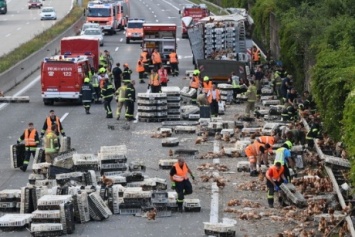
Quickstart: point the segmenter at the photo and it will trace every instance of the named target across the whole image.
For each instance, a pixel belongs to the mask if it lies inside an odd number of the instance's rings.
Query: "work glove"
[[[175,182],[171,182],[171,189],[174,190],[175,190],[176,186],[176,183]]]
[[[191,177],[194,182],[195,178],[193,175],[193,174],[191,174]]]
[[[20,141],[17,141],[17,144],[20,144]]]
[[[275,189],[273,189],[277,192],[281,190],[280,189],[279,186],[275,186]]]
[[[284,184],[288,184],[288,180],[286,178],[284,181]]]

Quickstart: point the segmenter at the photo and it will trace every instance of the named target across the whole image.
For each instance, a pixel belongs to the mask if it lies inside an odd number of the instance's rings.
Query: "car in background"
[[[29,0],[28,3],[28,9],[36,8],[40,9],[43,5],[41,0]]]
[[[43,20],[56,20],[57,18],[56,12],[54,8],[52,7],[43,7],[41,12],[40,15],[40,19]]]
[[[87,28],[82,35],[83,36],[87,37],[85,38],[89,38],[98,39],[101,47],[102,46],[104,45],[103,38],[104,38],[103,35],[104,34],[101,30],[100,28]]]
[[[82,27],[80,35],[83,35],[86,29],[91,28],[97,28],[101,30],[101,28],[99,24],[97,23],[84,23]]]

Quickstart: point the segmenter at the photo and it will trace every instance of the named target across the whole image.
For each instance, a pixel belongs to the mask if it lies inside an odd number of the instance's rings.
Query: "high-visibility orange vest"
[[[174,174],[173,176],[173,180],[177,182],[182,182],[182,181],[187,179],[188,177],[187,178],[188,169],[186,164],[185,162],[182,168],[181,168],[179,164],[180,163],[175,163],[174,165],[176,172],[175,176]]]
[[[199,77],[197,76],[193,76],[193,77],[190,83],[190,87],[193,88],[198,89],[199,87],[200,82],[199,81]]]
[[[158,72],[159,78],[160,76],[160,81],[165,83],[166,82],[168,81],[168,74],[166,69],[159,69]]]
[[[213,99],[212,90],[208,91],[210,92],[207,98],[208,102],[211,104]],[[216,91],[216,99],[219,103],[220,99],[220,92],[217,88],[215,91]]]
[[[270,167],[267,172],[268,176],[272,179],[274,180],[272,181],[280,181],[281,175],[282,175],[284,171],[284,167],[282,165],[280,169],[281,170],[277,170],[275,165],[274,165]]]
[[[144,72],[145,71],[144,64],[143,60],[138,60],[136,68],[137,73],[138,72]]]
[[[212,85],[213,85],[212,81],[207,81],[209,82],[203,82],[203,91],[206,93],[210,90],[212,89]]]
[[[173,52],[169,54],[169,62],[172,63],[177,63],[178,62],[177,59],[177,54],[174,52]]]
[[[162,62],[161,57],[159,52],[153,52],[152,57],[153,64],[158,64]]]
[[[47,117],[47,132],[50,132],[51,131],[51,127],[52,125],[50,117]],[[58,116],[56,116],[56,121],[57,129],[60,133],[61,130],[60,125],[60,121]]]
[[[253,49],[252,53],[253,61],[259,61],[260,59],[260,50],[258,49],[254,51]]]
[[[30,133],[28,128],[27,130],[26,128],[24,138],[25,142],[25,146],[28,147],[32,147],[37,146],[37,144],[35,140],[36,129],[33,129]]]
[[[272,136],[261,136],[257,138],[258,141],[264,144],[268,144],[272,146],[273,145],[275,144],[275,138]]]
[[[247,146],[244,151],[245,151],[246,156],[257,156],[260,152],[260,147],[262,147],[265,145],[259,142],[255,141],[254,143]]]
[[[148,52],[141,52],[140,56],[144,57],[143,58],[143,63],[146,63],[148,61],[147,56],[148,56]]]
[[[159,80],[159,76],[158,73],[154,73],[150,75],[150,85],[155,86],[159,86],[160,84]]]

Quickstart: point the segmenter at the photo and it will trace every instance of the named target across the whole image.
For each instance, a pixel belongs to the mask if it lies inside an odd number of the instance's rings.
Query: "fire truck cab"
[[[143,38],[143,29],[144,19],[129,19],[127,23],[126,32],[126,43],[129,44],[131,40],[142,40]]]
[[[89,60],[87,56],[82,56],[72,57],[65,55],[56,55],[58,56],[48,57],[43,60],[41,64],[41,89],[43,101],[45,105],[52,105],[56,102],[63,101],[70,101],[78,103],[81,103],[80,94],[81,87],[83,83],[85,78],[89,75],[89,71],[90,67]]]
[[[116,29],[118,28],[118,24],[116,16],[117,14],[117,8],[115,4],[113,3],[104,3],[100,1],[93,1],[88,3],[87,10],[87,17],[86,21],[92,23],[98,23],[100,26],[103,32],[107,33],[111,35],[116,33]]]
[[[179,14],[181,15],[182,25],[182,38],[188,38],[187,29],[197,22],[201,19],[210,15],[210,12],[205,4],[185,4],[182,9],[183,10],[179,10]]]

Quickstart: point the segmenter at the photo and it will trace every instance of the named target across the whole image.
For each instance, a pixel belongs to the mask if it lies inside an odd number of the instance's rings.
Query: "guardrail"
[[[77,21],[69,28],[66,31],[59,35],[52,41],[44,45],[42,49],[32,54],[26,58],[22,60],[7,70],[0,74],[0,89],[5,93],[7,92],[23,81],[30,76],[36,71],[40,68],[40,62],[46,57],[56,55],[60,50],[60,41],[63,37],[75,35],[79,31],[81,27],[84,22],[85,17],[83,16]]]

